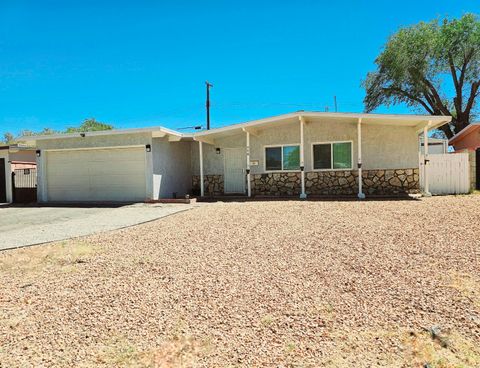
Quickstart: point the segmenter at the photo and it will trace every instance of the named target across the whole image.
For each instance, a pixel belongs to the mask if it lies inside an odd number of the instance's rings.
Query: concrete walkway
[[[119,207],[48,207],[0,207],[0,250],[2,250],[48,242],[57,241],[130,226],[150,221],[193,208],[193,205],[179,204],[137,204]]]

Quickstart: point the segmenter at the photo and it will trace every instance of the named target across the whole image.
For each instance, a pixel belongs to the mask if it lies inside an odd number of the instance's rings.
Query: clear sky
[[[248,0],[236,1],[101,1],[0,0],[0,132],[9,131],[18,134],[22,129],[39,130],[45,127],[61,130],[68,126],[79,125],[84,118],[92,117],[120,128],[162,125],[173,129],[205,123],[205,80],[212,81],[212,127],[304,109],[323,111],[327,105],[333,112],[333,96],[337,96],[339,112],[361,112],[364,93],[360,85],[367,72],[375,67],[373,61],[388,37],[399,27],[445,15],[456,17],[466,12],[480,13],[480,1],[476,0],[328,1],[252,1]],[[378,112],[409,112],[404,107],[384,108]]]

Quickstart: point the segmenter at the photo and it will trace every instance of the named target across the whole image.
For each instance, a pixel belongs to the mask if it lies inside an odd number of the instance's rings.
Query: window
[[[313,166],[314,170],[346,169],[352,169],[352,142],[333,142],[331,143],[313,144]]]
[[[280,147],[268,147],[270,148],[266,148],[266,170],[282,170],[282,148]]]
[[[266,171],[294,170],[300,170],[300,146],[296,145],[289,145],[287,146],[266,147],[265,149]]]

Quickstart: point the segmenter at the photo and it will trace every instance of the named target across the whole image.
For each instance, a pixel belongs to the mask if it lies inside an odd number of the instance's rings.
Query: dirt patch
[[[71,270],[73,265],[87,262],[89,258],[99,251],[99,247],[81,240],[71,240],[58,243],[20,249],[15,251],[5,252],[4,256],[0,258],[0,272],[12,275],[24,275],[33,273],[44,272],[50,269],[57,271],[60,269],[67,270]]]
[[[0,361],[7,366],[88,366],[188,367],[235,366],[368,367],[375,366],[408,367],[474,367],[479,365],[480,319],[478,276],[480,272],[480,233],[476,224],[480,223],[480,196],[436,197],[419,201],[339,202],[266,202],[205,204],[196,209],[140,226],[82,239],[88,253],[77,257],[67,245],[54,245],[44,254],[36,248],[11,251],[0,254],[0,281],[3,285],[0,297]],[[21,262],[24,256],[26,266],[15,266],[15,259]]]

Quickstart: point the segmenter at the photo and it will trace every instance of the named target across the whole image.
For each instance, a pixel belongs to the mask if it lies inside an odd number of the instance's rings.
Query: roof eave
[[[149,127],[147,128],[121,129],[116,129],[112,130],[79,132],[72,133],[58,134],[47,135],[31,136],[23,136],[19,138],[20,141],[24,141],[31,142],[41,140],[70,139],[69,138],[104,136],[112,135],[133,134],[152,133],[152,135],[156,132],[164,133],[162,135],[171,135],[182,138],[187,136],[186,135],[170,129],[162,127]]]
[[[423,122],[416,126],[418,132],[423,131],[424,127],[428,127],[429,130],[433,129],[437,129],[441,126],[450,122],[452,118],[451,116],[439,116],[417,115],[403,115],[381,114],[353,113],[328,113],[305,111],[300,111],[292,113],[246,122],[235,124],[228,126],[204,131],[192,134],[195,136],[204,136],[212,134],[225,132],[242,129],[249,127],[254,127],[276,121],[284,120],[296,117],[333,117],[342,118],[340,117],[361,119],[366,118],[373,118],[381,120],[386,118],[391,119],[396,119],[400,121],[406,121],[414,119],[423,120]]]
[[[457,140],[464,136],[469,134],[471,129],[476,129],[480,128],[480,122],[475,122],[473,123],[472,123],[467,126],[458,133],[451,138],[449,140],[449,145],[453,145]]]

